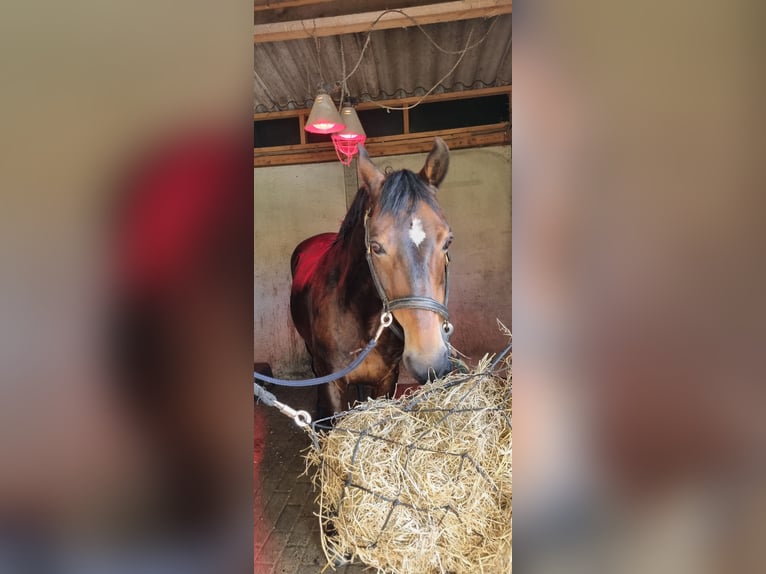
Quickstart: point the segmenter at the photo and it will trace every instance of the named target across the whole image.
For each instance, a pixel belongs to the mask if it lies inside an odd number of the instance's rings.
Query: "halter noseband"
[[[447,306],[449,290],[449,254],[445,252],[445,289],[444,304],[440,303],[431,297],[419,296],[410,296],[393,299],[388,298],[380,281],[373,262],[369,231],[370,210],[367,210],[364,217],[365,243],[365,252],[367,261],[374,284],[383,305],[384,314],[399,309],[420,309],[438,313],[444,320],[442,327],[447,339],[454,331],[454,327],[450,321]],[[404,339],[404,335],[398,325],[392,323],[390,327],[399,338]]]

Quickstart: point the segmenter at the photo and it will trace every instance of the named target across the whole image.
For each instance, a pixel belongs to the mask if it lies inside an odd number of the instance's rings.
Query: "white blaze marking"
[[[412,222],[410,230],[409,235],[414,244],[418,247],[426,237],[426,233],[424,232],[421,220],[418,218],[414,218]]]

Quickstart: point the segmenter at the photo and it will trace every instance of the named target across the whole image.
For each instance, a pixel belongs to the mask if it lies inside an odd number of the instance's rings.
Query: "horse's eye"
[[[377,242],[371,242],[371,249],[374,254],[379,255],[385,254],[385,250],[381,244]]]
[[[449,236],[445,242],[443,248],[444,251],[447,251],[450,247],[452,244],[454,238],[452,237],[454,236]]]

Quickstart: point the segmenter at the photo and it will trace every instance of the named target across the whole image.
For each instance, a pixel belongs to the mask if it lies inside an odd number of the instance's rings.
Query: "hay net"
[[[511,571],[512,539],[512,379],[510,347],[493,359],[486,355],[473,372],[454,373],[422,387],[402,399],[371,399],[336,417],[330,431],[318,434],[315,446],[307,452],[307,472],[312,473],[319,509],[322,543],[330,567],[357,560],[383,573],[402,574],[455,573],[505,574]],[[314,423],[320,428],[327,428],[328,418]]]

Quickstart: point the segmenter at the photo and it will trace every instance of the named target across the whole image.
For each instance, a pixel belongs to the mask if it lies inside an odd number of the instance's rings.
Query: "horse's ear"
[[[357,163],[357,169],[359,184],[367,187],[368,191],[372,194],[377,195],[381,188],[385,178],[383,174],[375,165],[371,160],[365,148],[360,144],[358,147],[359,151]]]
[[[431,185],[437,187],[441,184],[445,177],[449,166],[449,149],[446,143],[439,137],[435,137],[434,144],[432,149],[427,158],[424,166],[419,174],[421,178]]]

